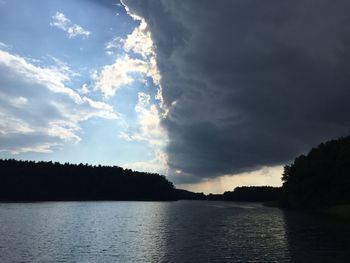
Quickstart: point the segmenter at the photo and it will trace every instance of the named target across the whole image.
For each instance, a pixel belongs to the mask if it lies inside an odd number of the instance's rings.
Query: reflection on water
[[[287,211],[284,215],[286,223],[286,231],[290,255],[293,262],[349,262],[350,258],[350,223],[348,220],[336,218],[329,216],[309,213],[309,214],[291,211]]]
[[[0,262],[291,262],[322,262],[347,261],[350,255],[350,229],[347,222],[311,215],[264,207],[259,204],[197,201],[181,201],[177,202],[65,202],[0,204]]]
[[[288,255],[284,223],[284,219],[280,210],[274,210],[266,208],[256,204],[243,204],[219,202],[207,202],[203,203],[191,202],[184,205],[181,203],[176,203],[172,207],[168,207],[168,211],[166,214],[168,218],[168,223],[174,230],[170,232],[166,239],[167,243],[167,258],[175,260],[179,262],[201,262],[205,261],[210,262],[246,262],[249,260],[252,262],[275,261],[288,261]]]

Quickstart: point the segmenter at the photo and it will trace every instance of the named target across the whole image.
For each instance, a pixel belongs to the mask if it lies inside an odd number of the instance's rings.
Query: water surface
[[[247,203],[197,201],[179,201],[177,202],[55,202],[33,203],[12,203],[0,204],[0,262],[347,262],[350,257],[350,227],[348,222],[328,217],[264,207],[260,204]]]

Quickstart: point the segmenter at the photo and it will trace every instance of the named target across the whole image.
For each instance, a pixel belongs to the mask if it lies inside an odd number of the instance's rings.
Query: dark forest
[[[0,160],[0,199],[4,201],[47,201],[62,200],[66,201],[71,200],[173,200],[177,199],[175,188],[165,177],[157,174],[137,172],[119,167],[115,166],[92,166],[85,164],[76,165],[67,163],[63,164],[50,162],[41,162],[10,160]]]
[[[282,179],[284,183],[282,188],[283,190],[282,206],[301,208],[314,208],[345,204],[350,203],[350,136],[322,143],[318,147],[314,148],[306,155],[302,155],[296,158],[292,164],[285,166]]]
[[[61,201],[84,200],[129,200],[152,201],[193,200],[234,201],[270,201],[279,199],[280,188],[263,186],[259,187],[238,187],[223,194],[212,194],[206,195],[202,193],[196,193],[181,189],[176,189],[173,184],[167,180],[165,176],[157,174],[138,172],[116,166],[93,166],[86,164],[61,164],[57,162],[46,162],[22,161],[10,159],[8,160],[0,160],[0,200],[5,201]]]

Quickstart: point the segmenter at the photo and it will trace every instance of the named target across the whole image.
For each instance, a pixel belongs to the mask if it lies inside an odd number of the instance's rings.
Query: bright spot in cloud
[[[128,163],[123,166],[139,171],[144,171],[162,174],[167,174],[168,165],[167,164],[167,156],[163,151],[159,150],[155,150],[154,157],[154,158],[149,160],[137,162],[129,163]]]
[[[122,57],[117,59],[114,64],[104,66],[99,74],[94,77],[96,81],[96,89],[101,91],[105,97],[109,97],[114,96],[116,92],[119,88],[125,86],[130,85],[135,81],[130,75],[130,73],[142,73],[150,76],[147,63],[145,61],[138,59],[133,59],[126,55]]]
[[[135,107],[135,110],[137,114],[137,120],[139,129],[135,132],[121,132],[119,137],[128,141],[145,141],[153,145],[164,146],[167,141],[167,137],[165,131],[161,125],[161,118],[157,106],[150,103],[151,96],[142,92],[138,92],[138,101]]]

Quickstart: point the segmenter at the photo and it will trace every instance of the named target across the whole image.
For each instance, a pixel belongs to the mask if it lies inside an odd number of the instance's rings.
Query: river
[[[246,203],[203,201],[147,202],[109,202],[49,202],[27,203],[0,203],[0,262],[152,262],[349,262],[350,254],[350,225],[348,221],[320,215],[265,207],[258,203]]]

